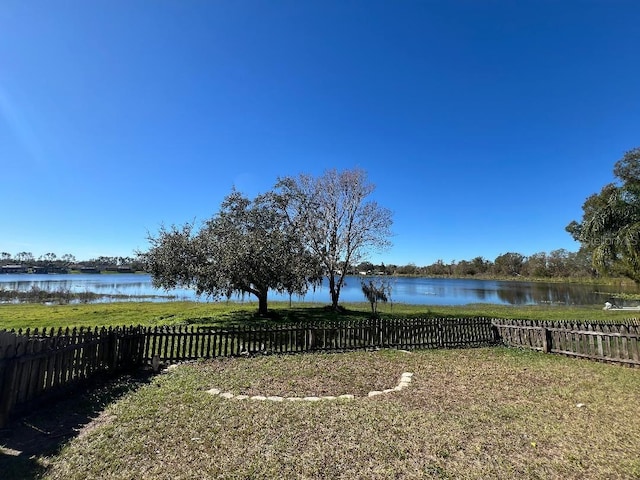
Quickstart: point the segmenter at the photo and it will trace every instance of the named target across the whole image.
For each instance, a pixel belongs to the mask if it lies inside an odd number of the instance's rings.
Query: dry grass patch
[[[299,397],[350,394],[357,396],[366,396],[370,390],[382,390],[396,386],[402,373],[402,363],[398,360],[392,366],[389,361],[389,353],[371,352],[348,353],[344,359],[335,354],[325,354],[290,356],[268,356],[251,359],[249,369],[246,359],[231,358],[212,362],[201,362],[190,367],[199,371],[203,378],[209,378],[211,386],[240,395],[271,395],[283,397],[295,396]],[[357,361],[345,361],[348,357]],[[394,358],[398,356],[398,352],[393,352]]]
[[[379,479],[412,478],[518,478],[571,479],[636,478],[640,475],[640,418],[637,414],[637,400],[640,396],[640,370],[529,352],[498,348],[405,353],[388,351],[322,355],[279,356],[203,362],[181,366],[107,408],[112,420],[73,440],[52,462],[46,479],[130,478],[145,479],[354,478]],[[245,402],[206,395],[206,390],[214,386],[239,394],[308,395],[353,393],[361,396],[372,390],[393,387],[403,371],[415,372],[411,386],[401,392],[346,402],[295,403]]]

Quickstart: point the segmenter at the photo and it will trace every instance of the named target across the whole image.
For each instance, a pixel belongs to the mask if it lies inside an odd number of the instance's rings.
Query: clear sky
[[[563,248],[575,252],[579,247],[563,229],[572,219],[580,220],[583,200],[613,179],[612,167],[624,152],[640,145],[640,2],[608,0],[440,0],[281,0],[265,1],[223,0],[2,0],[0,10],[0,252],[69,253],[81,260],[99,256],[129,256],[148,247],[147,232],[156,233],[160,225],[209,219],[233,186],[250,197],[270,189],[279,176],[361,167],[377,187],[372,198],[394,212],[394,247],[370,259],[387,263],[427,265],[441,259],[447,262],[482,256],[490,260],[509,251],[526,255]]]

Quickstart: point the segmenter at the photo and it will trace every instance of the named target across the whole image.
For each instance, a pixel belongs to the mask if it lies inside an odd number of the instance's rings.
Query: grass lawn
[[[0,329],[46,327],[85,326],[164,325],[198,324],[215,325],[241,324],[247,322],[267,321],[256,318],[257,304],[225,302],[214,303],[194,302],[115,302],[111,303],[56,305],[30,304],[0,304]],[[429,317],[468,317],[479,316],[499,318],[520,318],[546,320],[586,320],[594,322],[623,322],[633,316],[640,317],[640,312],[603,311],[601,306],[571,307],[559,306],[516,306],[481,304],[461,306],[440,306],[393,304],[383,304],[379,306],[379,314],[384,317],[406,318]],[[342,305],[347,309],[347,314],[338,314],[325,310],[325,304],[295,303],[290,307],[288,302],[270,302],[269,307],[276,321],[331,320],[369,318],[370,306],[366,303],[347,303]]]
[[[45,479],[234,479],[328,478],[343,479],[450,478],[599,479],[640,477],[640,419],[637,402],[640,397],[640,370],[514,349],[484,348],[463,350],[385,351],[222,359],[181,365],[108,402],[103,412],[57,453],[32,453],[32,463],[46,467]],[[212,386],[236,394],[294,396],[355,394],[354,400],[307,402],[277,402],[228,399],[206,393]],[[403,372],[414,372],[412,384],[401,391],[368,398],[367,391],[394,387]]]

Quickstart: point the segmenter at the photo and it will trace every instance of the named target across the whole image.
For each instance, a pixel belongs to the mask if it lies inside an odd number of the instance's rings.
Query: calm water
[[[398,303],[437,305],[461,305],[475,303],[521,305],[546,304],[559,305],[586,305],[603,304],[608,298],[607,294],[616,292],[639,293],[640,289],[633,287],[606,286],[548,283],[412,277],[390,278],[392,286],[391,302]],[[152,301],[189,300],[208,301],[205,297],[197,298],[192,290],[182,289],[167,291],[152,288],[150,275],[134,274],[72,274],[66,275],[0,274],[0,289],[28,291],[33,287],[52,291],[67,290],[73,292],[94,292],[100,294],[130,296],[132,300],[153,296]],[[341,294],[341,301],[366,301],[361,291],[360,277],[348,277]],[[293,296],[292,301],[330,302],[326,281],[322,286],[302,297]],[[289,300],[288,296],[271,293],[268,300]],[[255,301],[254,296],[247,296],[244,301]],[[639,302],[629,302],[630,306]],[[236,302],[243,298],[234,298]]]

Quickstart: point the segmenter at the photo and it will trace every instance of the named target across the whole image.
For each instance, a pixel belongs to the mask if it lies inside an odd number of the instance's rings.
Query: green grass
[[[324,304],[295,303],[290,308],[288,302],[273,302],[269,304],[273,316],[269,321],[255,317],[257,303],[159,302],[114,302],[112,303],[57,305],[27,304],[0,304],[0,328],[34,328],[75,326],[170,325],[198,324],[215,325],[239,324],[249,322],[271,321],[294,322],[308,320],[362,319],[370,317],[370,306],[366,303],[352,303],[344,304],[347,310],[346,314],[337,314],[326,309]],[[571,307],[557,306],[514,306],[483,304],[460,306],[438,306],[393,304],[381,304],[378,311],[382,317],[406,318],[427,317],[468,317],[479,316],[501,318],[518,318],[544,320],[586,320],[594,322],[622,322],[633,315],[628,312],[603,311],[601,306]]]
[[[207,361],[182,365],[108,405],[100,417],[55,455],[34,455],[34,461],[47,468],[44,479],[242,479],[319,478],[350,479],[442,478],[484,479],[489,478],[566,479],[638,478],[640,474],[640,418],[637,414],[637,400],[640,396],[640,372],[633,369],[518,350],[490,348],[482,349],[403,352],[388,351],[298,355]],[[354,401],[306,403],[229,400],[205,393],[214,386],[237,394],[295,395],[352,393],[358,396]],[[415,373],[409,389],[367,399],[367,390],[393,387],[405,370]]]

